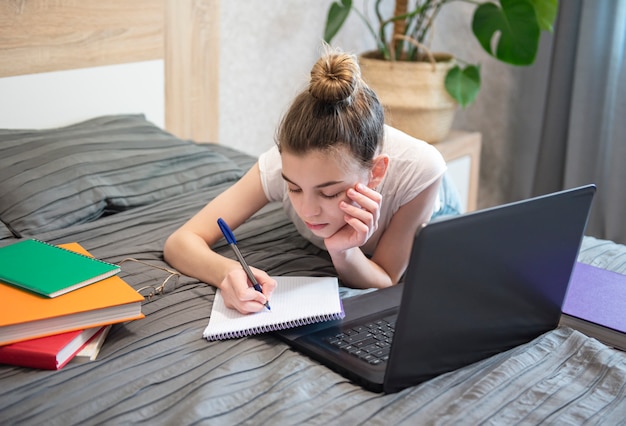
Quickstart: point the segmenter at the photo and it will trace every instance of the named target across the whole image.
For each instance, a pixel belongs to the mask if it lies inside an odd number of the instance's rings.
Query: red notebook
[[[101,332],[105,327],[95,327],[84,330],[80,330],[34,339],[20,342],[0,347],[0,363],[41,369],[56,370],[60,369],[64,366],[84,347]]]

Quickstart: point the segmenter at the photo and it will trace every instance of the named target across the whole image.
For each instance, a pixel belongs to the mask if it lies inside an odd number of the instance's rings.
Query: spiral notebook
[[[120,270],[119,266],[57,246],[35,239],[26,239],[0,248],[0,281],[52,298],[56,297],[117,274]]]
[[[344,314],[338,287],[338,281],[336,277],[321,277],[283,276],[276,277],[277,287],[271,297],[271,311],[266,309],[256,313],[247,315],[226,307],[220,289],[217,290],[208,325],[204,331],[203,337],[209,340],[222,340],[241,337],[313,323],[343,318]]]

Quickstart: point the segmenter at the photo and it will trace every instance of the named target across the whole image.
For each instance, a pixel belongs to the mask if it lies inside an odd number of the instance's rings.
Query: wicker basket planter
[[[452,55],[433,53],[434,62],[389,61],[377,59],[378,52],[367,52],[359,57],[360,64],[364,80],[377,94],[385,108],[386,123],[415,137],[431,143],[435,143],[441,140],[449,133],[458,104],[448,93],[444,86],[445,77],[449,69],[455,65]]]

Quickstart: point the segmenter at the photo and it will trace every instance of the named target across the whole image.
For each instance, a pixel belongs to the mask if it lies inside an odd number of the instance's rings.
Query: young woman
[[[216,221],[221,216],[234,230],[268,202],[279,200],[300,233],[315,244],[328,251],[339,277],[345,285],[360,288],[380,288],[396,284],[406,269],[414,234],[419,226],[429,220],[437,202],[439,184],[446,168],[444,160],[434,147],[385,125],[383,109],[375,94],[362,80],[356,57],[345,53],[328,52],[312,67],[310,85],[296,97],[278,128],[276,146],[260,156],[258,162],[235,184],[217,197],[168,238],[163,249],[166,261],[183,273],[220,288],[227,306],[246,314],[262,310],[277,283],[262,270],[251,268],[263,289],[263,294],[252,289],[241,265],[212,251],[210,247],[223,237]]]

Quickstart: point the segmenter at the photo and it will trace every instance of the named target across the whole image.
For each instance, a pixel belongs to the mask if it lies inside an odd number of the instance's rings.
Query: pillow
[[[183,193],[237,179],[243,175],[243,170],[226,156],[212,150],[210,145],[201,145],[176,138],[146,120],[143,115],[121,115],[101,117],[62,128],[39,130],[0,130],[0,220],[17,236],[50,231],[94,220],[105,215],[147,204]]]

